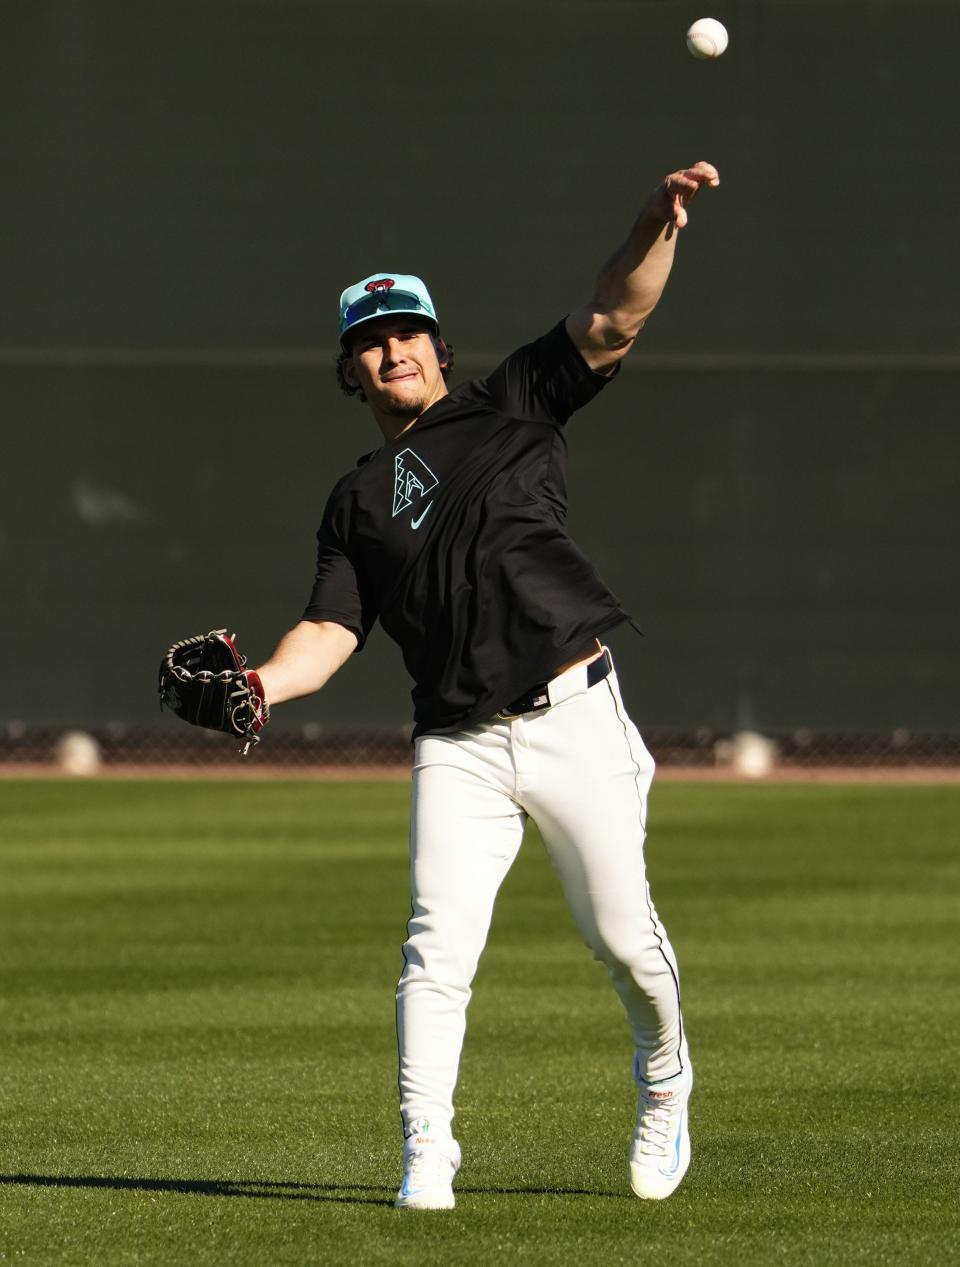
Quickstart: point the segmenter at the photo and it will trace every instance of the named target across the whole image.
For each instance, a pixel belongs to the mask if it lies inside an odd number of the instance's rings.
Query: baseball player
[[[533,342],[512,353],[487,377],[447,390],[453,352],[441,335],[435,306],[423,281],[412,275],[378,272],[344,290],[340,303],[340,384],[369,407],[384,440],[333,488],[319,528],[316,580],[304,615],[258,672],[270,706],[317,691],[364,643],[376,619],[400,646],[413,682],[415,756],[411,832],[412,910],[397,997],[404,1177],[395,1205],[402,1209],[451,1209],[461,1153],[452,1131],[453,1098],[473,977],[488,933],[496,894],[518,851],[527,816],[534,818],[586,944],[606,966],[631,1025],[639,1105],[629,1156],[630,1186],[641,1199],[666,1199],[680,1183],[691,1159],[686,1108],[692,1085],[675,956],[650,896],[644,868],[645,812],[655,765],[624,707],[605,635],[629,618],[565,529],[565,423],[613,378],[663,291],[690,200],[701,187],[719,184],[717,169],[702,161],[666,177],[645,202],[624,244],[601,270],[591,299]]]

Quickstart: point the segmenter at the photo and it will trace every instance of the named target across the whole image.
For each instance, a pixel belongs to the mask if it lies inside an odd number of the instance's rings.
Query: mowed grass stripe
[[[671,1201],[646,1206],[628,1195],[624,1160],[634,1109],[627,1027],[602,969],[582,946],[533,831],[504,887],[475,988],[459,1090],[457,1128],[465,1153],[456,1212],[400,1216],[389,1206],[400,1176],[393,1001],[408,903],[407,788],[397,784],[4,781],[0,789],[0,966],[4,983],[0,1035],[0,1255],[32,1263],[484,1263],[503,1258],[529,1263],[933,1263],[958,1255],[957,918],[959,789],[950,787],[654,785],[648,852],[654,895],[678,949],[698,1083],[693,1102],[694,1166]]]

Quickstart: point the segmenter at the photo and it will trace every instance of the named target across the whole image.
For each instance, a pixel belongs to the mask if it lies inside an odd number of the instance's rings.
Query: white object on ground
[[[733,736],[731,747],[731,763],[736,773],[753,778],[767,777],[773,770],[778,760],[777,743],[758,733],[750,731],[740,731]]]
[[[92,736],[84,732],[71,731],[65,733],[58,742],[55,749],[55,754],[58,765],[65,774],[80,776],[88,776],[98,773],[102,764],[100,746]]]

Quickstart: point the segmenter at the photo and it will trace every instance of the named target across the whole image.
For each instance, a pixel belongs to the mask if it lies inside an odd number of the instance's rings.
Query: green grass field
[[[475,988],[459,1092],[457,1130],[465,1153],[454,1213],[398,1214],[390,1206],[400,1175],[393,1004],[407,904],[406,787],[398,783],[0,782],[0,1088],[0,1262],[31,1264],[583,1264],[943,1264],[959,1257],[960,1119],[958,1088],[958,787],[668,784],[654,788],[648,851],[654,892],[680,956],[697,1085],[692,1107],[694,1162],[685,1184],[669,1202],[644,1205],[628,1195],[625,1158],[634,1110],[627,1029],[615,995],[579,940],[533,832],[504,888]]]

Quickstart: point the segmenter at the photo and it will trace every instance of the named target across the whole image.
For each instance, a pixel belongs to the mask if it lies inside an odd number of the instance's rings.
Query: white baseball
[[[712,18],[703,18],[694,22],[687,32],[686,41],[689,51],[696,59],[708,59],[720,57],[726,49],[729,41],[727,30],[721,22]]]

